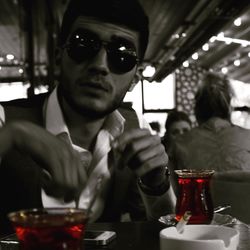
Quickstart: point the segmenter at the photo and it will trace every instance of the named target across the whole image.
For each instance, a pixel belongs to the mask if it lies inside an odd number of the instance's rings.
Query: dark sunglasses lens
[[[98,40],[92,35],[87,33],[82,33],[77,32],[73,33],[69,41],[69,45],[67,47],[67,52],[70,58],[71,57],[75,62],[80,63],[87,59],[89,59],[96,55],[99,50],[100,46],[101,46]]]
[[[72,35],[69,40],[67,47],[67,52],[70,58],[72,58],[75,62],[80,63],[86,60],[93,58],[98,52],[102,46],[102,41],[94,34],[85,30],[76,30]],[[134,68],[137,63],[137,58],[135,48],[130,43],[118,40],[119,41],[112,41],[104,44],[108,54],[108,64],[111,71],[118,74],[122,74],[130,71]]]
[[[134,68],[137,63],[137,58],[136,56],[129,53],[117,51],[117,50],[115,51],[109,51],[108,56],[108,61],[110,69],[115,73],[120,74],[122,74],[130,71]]]
[[[118,73],[122,74],[130,71],[134,68],[137,63],[137,61],[136,50],[133,44],[127,41],[119,39],[110,43],[107,48],[108,50],[108,61],[110,69],[115,73],[120,74]]]

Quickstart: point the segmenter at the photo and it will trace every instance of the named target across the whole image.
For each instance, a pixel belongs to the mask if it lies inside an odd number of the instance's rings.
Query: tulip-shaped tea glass
[[[23,210],[11,213],[8,216],[14,227],[19,241],[21,250],[57,250],[80,250],[83,246],[83,238],[86,224],[88,219],[84,210],[67,208],[49,208],[45,209],[37,209]]]
[[[184,169],[182,170],[176,170],[175,172],[178,177],[178,187],[179,185],[176,207],[176,220],[179,221],[186,211],[190,211],[192,215],[188,223],[191,224],[208,224],[212,221],[214,212],[213,203],[211,194],[210,189],[210,182],[211,178],[214,173],[214,170],[192,170]]]

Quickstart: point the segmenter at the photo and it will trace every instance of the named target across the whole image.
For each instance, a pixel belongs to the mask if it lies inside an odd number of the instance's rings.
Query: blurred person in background
[[[228,79],[224,76],[212,73],[207,73],[204,78],[199,87],[195,97],[195,115],[199,126],[191,130],[175,140],[172,150],[171,169],[210,169],[215,170],[218,172],[237,170],[250,170],[250,131],[241,127],[232,124],[230,119],[231,115],[231,99],[233,93]]]
[[[143,59],[148,40],[148,19],[139,3],[134,0],[71,0],[63,18],[57,54],[57,62],[60,69],[60,82],[51,93],[44,94],[27,99],[10,101],[2,104],[4,108],[0,114],[7,135],[11,137],[11,149],[2,158],[0,172],[0,196],[2,201],[0,209],[0,230],[5,232],[9,229],[6,216],[8,212],[26,208],[53,207],[74,207],[87,208],[93,196],[96,184],[101,175],[103,179],[100,192],[92,208],[90,221],[120,221],[123,214],[129,213],[131,220],[157,219],[162,215],[173,212],[175,198],[167,176],[167,168],[168,158],[159,136],[151,134],[149,125],[144,123],[132,112],[119,112],[118,109],[126,93],[130,89],[137,71],[137,66]]]
[[[171,144],[176,138],[177,136],[182,135],[188,131],[192,128],[192,124],[190,119],[188,115],[185,112],[174,110],[170,112],[169,111],[165,124],[165,133],[163,137],[162,138],[162,142],[165,147],[166,151],[168,152],[169,149]]]

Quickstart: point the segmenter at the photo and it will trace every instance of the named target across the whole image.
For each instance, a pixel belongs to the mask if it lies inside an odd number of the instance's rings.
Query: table
[[[115,240],[105,247],[105,249],[120,250],[159,250],[159,233],[161,229],[166,228],[163,224],[159,222],[123,222],[121,223],[99,223],[89,224],[87,228],[91,230],[108,230],[115,231],[117,235],[116,240]],[[94,249],[103,249],[103,247],[94,247]],[[89,247],[85,247],[86,250],[93,249]]]
[[[142,250],[160,250],[159,239],[159,231],[166,227],[162,223],[158,222],[123,222],[121,223],[96,223],[88,225],[87,229],[92,230],[109,230],[117,232],[117,238],[112,242],[108,245],[104,247],[96,246],[85,246],[85,250]],[[238,222],[237,224],[229,226],[236,228],[240,233],[240,241],[239,246],[237,250],[250,250],[250,227],[244,223]]]

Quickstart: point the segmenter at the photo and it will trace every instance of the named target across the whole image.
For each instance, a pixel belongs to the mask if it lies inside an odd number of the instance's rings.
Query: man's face
[[[76,111],[84,115],[88,115],[96,117],[102,117],[111,112],[119,106],[130,86],[135,74],[137,66],[133,64],[134,54],[138,55],[139,35],[137,32],[121,26],[109,23],[102,22],[89,17],[78,17],[72,27],[71,32],[66,43],[71,44],[71,51],[67,47],[62,49],[61,60],[61,76],[59,88],[62,94],[62,98],[66,101],[68,105]],[[105,42],[100,46],[95,46],[96,52],[91,51],[82,53],[81,48],[96,45],[96,40]],[[124,60],[123,56],[118,55],[125,55],[125,67],[123,64]],[[129,52],[124,54],[122,52]]]

